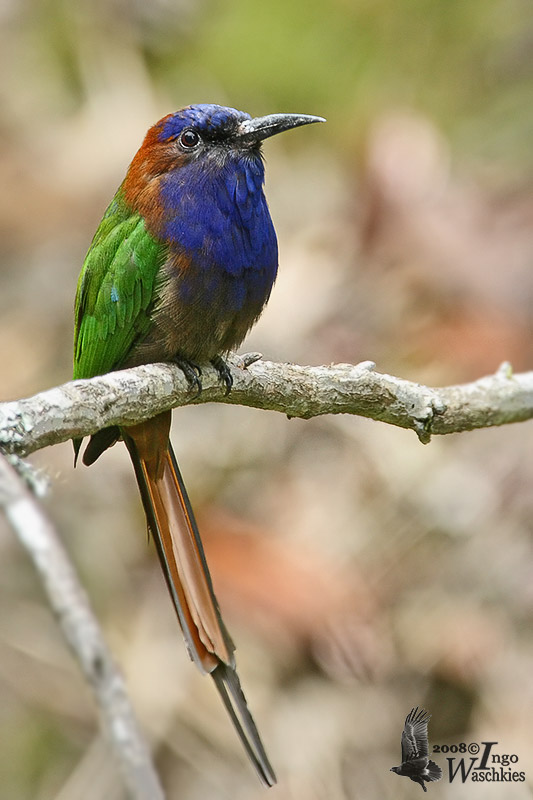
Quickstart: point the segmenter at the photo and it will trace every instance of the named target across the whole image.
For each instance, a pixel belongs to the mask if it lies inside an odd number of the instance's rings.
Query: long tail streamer
[[[171,597],[182,629],[189,654],[200,670],[211,675],[241,741],[261,780],[268,786],[276,784],[276,778],[267,756],[241,687],[235,664],[234,646],[222,620],[197,526],[184,483],[169,440],[170,411],[139,425],[125,429],[125,439],[133,464],[149,528],[152,534]]]

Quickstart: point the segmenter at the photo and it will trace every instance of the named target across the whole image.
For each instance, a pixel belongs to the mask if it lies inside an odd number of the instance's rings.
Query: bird
[[[238,347],[264,308],[275,282],[278,266],[277,239],[264,192],[263,140],[299,126],[326,121],[321,117],[304,114],[277,113],[255,118],[244,112],[214,104],[193,104],[166,115],[150,128],[105,213],[91,243],[80,274],[75,301],[74,379],[88,378],[115,370],[156,362],[174,362],[182,368],[191,391],[201,392],[202,366],[214,365],[228,393],[233,381],[225,357]],[[171,417],[171,410],[138,425],[105,428],[91,436],[81,461],[88,466],[117,441],[124,440],[131,458],[147,521],[190,658],[202,672],[211,676],[246,752],[264,785],[273,786],[276,778],[243,693],[236,667],[235,646],[223,622],[191,504],[169,437]],[[83,441],[74,438],[75,464]]]
[[[419,711],[418,706],[411,710],[406,718],[401,738],[402,762],[400,766],[394,767],[389,770],[399,775],[409,777],[412,781],[420,784],[423,790],[427,792],[424,782],[438,781],[442,776],[442,769],[428,757],[429,748],[428,741],[428,725],[431,715],[423,709]]]

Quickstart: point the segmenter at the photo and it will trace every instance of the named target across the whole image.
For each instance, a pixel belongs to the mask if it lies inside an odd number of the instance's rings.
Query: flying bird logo
[[[423,708],[419,712],[417,707],[412,709],[406,718],[401,738],[402,762],[400,766],[392,767],[391,771],[401,776],[409,777],[412,781],[420,784],[423,790],[428,791],[424,783],[438,781],[442,776],[442,769],[428,757],[429,748],[428,743],[428,724],[431,717]]]

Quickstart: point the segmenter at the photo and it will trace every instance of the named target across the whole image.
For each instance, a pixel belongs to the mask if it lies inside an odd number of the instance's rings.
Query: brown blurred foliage
[[[267,191],[280,242],[280,275],[267,311],[244,345],[270,358],[305,363],[375,360],[379,369],[435,385],[476,379],[509,359],[517,371],[532,368],[533,180],[531,155],[533,18],[527,3],[492,0],[427,4],[347,3],[254,5],[255,21],[244,2],[96,2],[0,2],[2,105],[0,118],[0,346],[2,399],[27,395],[70,378],[72,307],[77,275],[98,219],[148,126],[167,111],[193,101],[223,102],[260,114],[281,110],[326,114],[330,123],[267,143]],[[518,754],[528,782],[498,786],[498,798],[532,797],[533,685],[533,433],[529,424],[456,436],[421,446],[412,433],[349,417],[289,421],[280,415],[214,405],[177,411],[173,439],[201,524],[220,604],[236,642],[241,678],[280,781],[270,795],[280,800],[407,797],[420,790],[388,772],[399,759],[402,721],[412,706],[423,705],[432,713],[430,739],[441,744],[498,739],[504,752]],[[92,468],[72,470],[72,450],[67,444],[38,453],[31,460],[51,478],[46,505],[73,557],[122,669],[170,798],[247,798],[263,796],[211,686],[189,663],[145,527],[125,449],[117,445]],[[122,799],[120,780],[100,738],[91,698],[45,604],[35,576],[6,526],[0,520],[0,798],[24,800]],[[443,781],[429,790],[447,797],[469,797],[474,789]]]

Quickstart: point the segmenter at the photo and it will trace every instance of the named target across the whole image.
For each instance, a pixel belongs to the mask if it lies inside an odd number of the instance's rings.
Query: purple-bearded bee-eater
[[[323,121],[320,117],[296,114],[277,114],[256,118],[231,108],[202,104],[192,105],[164,117],[149,130],[97,230],[85,260],[78,284],[75,309],[74,378],[87,378],[114,370],[155,362],[175,362],[181,366],[191,386],[201,391],[200,366],[212,363],[230,391],[232,378],[223,356],[238,346],[266,306],[278,269],[277,240],[263,190],[264,176],[261,142],[268,137],[302,125]],[[170,410],[138,425],[105,429],[92,436],[82,458],[88,466],[119,439],[124,440],[132,460],[148,523],[190,656],[203,673],[210,673],[247,753],[263,782],[270,787],[276,779],[244,697],[236,669],[233,643],[222,620],[192,509],[169,439],[171,416]],[[74,442],[77,456],[82,441]]]

